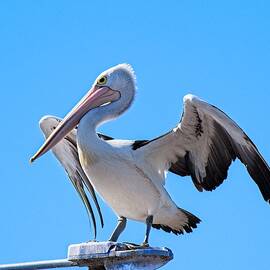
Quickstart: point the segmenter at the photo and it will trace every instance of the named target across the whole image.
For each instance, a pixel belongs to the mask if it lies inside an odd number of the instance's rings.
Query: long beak
[[[108,87],[101,87],[93,86],[92,88],[86,95],[66,116],[63,120],[51,134],[40,148],[36,153],[29,161],[32,162],[44,154],[57,144],[60,140],[64,138],[70,131],[76,127],[81,119],[88,111],[92,109],[100,106],[104,104],[118,100],[120,97],[120,92],[112,89]]]

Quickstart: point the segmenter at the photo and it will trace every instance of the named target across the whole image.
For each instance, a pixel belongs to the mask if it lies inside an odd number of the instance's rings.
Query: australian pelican
[[[86,204],[90,214],[93,215],[82,189],[82,182],[90,190],[98,207],[92,186],[103,198],[118,216],[118,224],[109,240],[116,241],[126,226],[126,220],[131,219],[146,223],[146,231],[143,245],[148,245],[148,240],[151,227],[178,234],[192,231],[201,220],[184,209],[179,208],[173,201],[164,186],[167,170],[183,177],[189,175],[198,191],[212,191],[226,179],[229,166],[237,158],[244,164],[251,177],[257,185],[264,199],[270,202],[270,169],[254,144],[238,125],[224,113],[217,108],[192,95],[185,95],[184,100],[184,111],[180,122],[174,129],[163,135],[151,140],[117,140],[96,133],[96,128],[105,122],[116,118],[123,113],[131,106],[135,93],[135,76],[130,64],[120,64],[105,71],[98,76],[89,92],[83,98],[62,121],[53,117],[46,117],[41,120],[41,125],[48,126],[51,130],[47,134],[47,138],[43,145],[31,159],[33,161],[51,149],[66,169],[76,188]]]

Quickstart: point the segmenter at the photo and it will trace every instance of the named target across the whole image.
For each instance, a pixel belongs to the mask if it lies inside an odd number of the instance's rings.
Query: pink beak
[[[98,107],[106,103],[115,101],[120,98],[120,92],[112,89],[106,86],[103,87],[93,86],[89,92],[86,95],[66,116],[63,120],[57,127],[52,134],[48,137],[44,143],[36,153],[30,160],[31,163],[44,154],[52,148],[72,130],[76,127],[83,116],[90,110]]]

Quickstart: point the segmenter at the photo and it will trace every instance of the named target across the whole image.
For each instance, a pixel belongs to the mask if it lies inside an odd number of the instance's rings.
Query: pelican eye
[[[105,76],[100,77],[97,81],[97,84],[100,85],[104,85],[107,81],[107,77]]]

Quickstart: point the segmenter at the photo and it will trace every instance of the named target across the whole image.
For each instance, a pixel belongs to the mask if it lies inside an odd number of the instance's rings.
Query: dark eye
[[[100,77],[97,81],[97,84],[102,85],[104,85],[107,81],[107,77],[105,76]]]
[[[51,128],[54,130],[57,128],[54,126]]]

